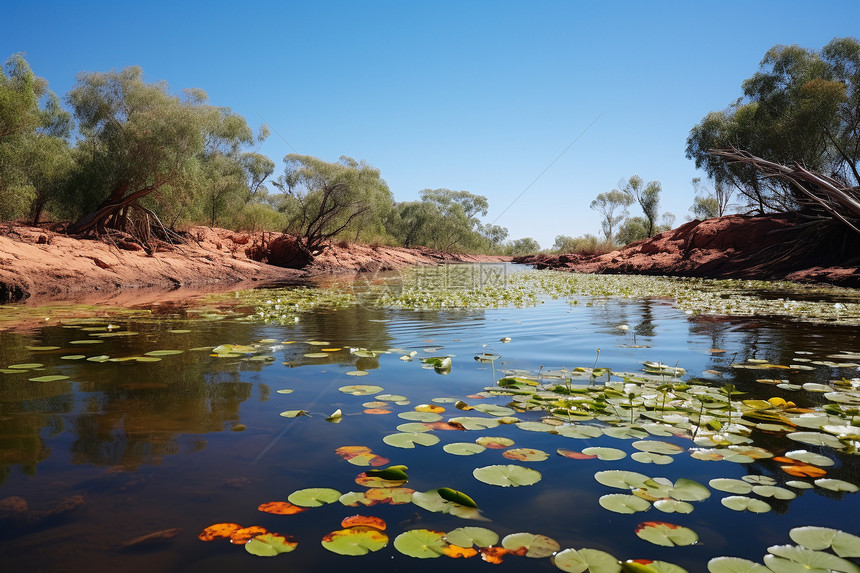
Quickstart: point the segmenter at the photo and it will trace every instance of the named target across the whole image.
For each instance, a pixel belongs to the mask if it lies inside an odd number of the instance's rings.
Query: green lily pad
[[[318,507],[338,501],[342,494],[336,490],[329,488],[306,488],[308,489],[297,490],[288,496],[288,501],[295,505],[303,507]]]
[[[29,351],[35,351],[33,352],[42,351],[49,351],[56,350],[60,348],[59,346],[26,346],[25,349]]]
[[[498,418],[493,418],[467,417],[458,417],[450,418],[447,423],[460,426],[467,430],[478,430],[496,428],[500,423]]]
[[[795,441],[811,445],[820,446],[827,446],[836,449],[843,449],[845,446],[839,439],[832,435],[818,432],[793,432],[786,435],[786,437]]]
[[[858,491],[858,486],[852,483],[843,480],[827,478],[815,479],[814,484],[819,487],[836,492],[846,492],[853,493]]]
[[[80,360],[86,358],[86,355],[80,354],[74,354],[72,355],[65,355],[60,357],[61,359],[66,360]]]
[[[641,463],[652,463],[658,465],[666,465],[671,463],[675,460],[671,456],[660,454],[640,451],[632,454],[631,457],[634,461]]]
[[[156,350],[145,353],[145,356],[158,357],[180,354],[183,353],[183,350],[170,350],[164,349],[166,350]]]
[[[305,416],[309,414],[304,410],[286,410],[288,411],[280,412],[280,416],[288,418],[292,418],[300,416]]]
[[[646,431],[624,426],[610,426],[603,429],[603,433],[608,436],[618,439],[639,439],[644,438],[649,435]]]
[[[19,370],[26,370],[40,368],[44,366],[44,364],[38,363],[23,363],[19,364],[14,364],[7,367],[8,369]]]
[[[493,416],[497,416],[499,417],[512,415],[517,412],[511,408],[489,404],[478,404],[473,407],[474,410]]]
[[[398,432],[405,433],[423,433],[428,432],[433,429],[422,422],[408,422],[399,425],[395,428]]]
[[[346,375],[351,376],[365,376],[369,374],[369,372],[362,370],[351,370],[353,371],[349,371],[345,372]]]
[[[654,508],[665,513],[676,513],[687,514],[692,512],[694,508],[691,504],[684,501],[680,501],[673,499],[660,499],[653,502]]]
[[[296,548],[298,543],[292,536],[270,533],[266,533],[253,538],[243,546],[247,552],[260,557],[271,557],[290,552]]]
[[[847,573],[860,573],[860,568],[852,563],[835,555],[798,546],[784,545],[767,547],[769,554],[764,557],[764,564],[775,573],[792,573],[796,571],[837,571]]]
[[[503,437],[491,437],[488,436],[475,439],[475,443],[492,449],[503,449],[515,444],[514,440]]]
[[[708,563],[708,569],[709,573],[774,573],[769,569],[762,565],[746,559],[735,557],[718,557],[711,559]]]
[[[281,394],[290,394],[294,392],[294,390],[292,389],[280,389],[276,391],[276,393]]]
[[[348,394],[359,396],[374,394],[383,391],[382,387],[375,385],[347,385],[339,388],[339,391]]]
[[[680,446],[668,442],[653,440],[640,440],[630,444],[635,448],[641,451],[645,452],[669,455],[676,455],[685,451],[685,449]]]
[[[406,396],[390,394],[380,394],[376,396],[375,395],[375,399],[387,402],[393,402],[402,405],[406,405],[409,401]],[[400,404],[404,402],[406,404]]]
[[[685,546],[695,544],[699,539],[697,534],[691,529],[678,525],[665,522],[653,521],[640,523],[635,530],[636,535],[642,539],[657,545],[672,547],[673,546]]]
[[[69,376],[59,375],[48,375],[44,376],[30,378],[29,381],[34,382],[51,382],[64,380],[69,379]]]
[[[439,442],[439,437],[428,433],[406,432],[408,433],[398,433],[387,435],[383,437],[383,442],[391,446],[408,449],[414,448],[416,444],[424,446],[432,446]]]
[[[388,544],[389,538],[383,531],[370,526],[357,526],[334,531],[324,536],[321,543],[324,548],[334,553],[350,556],[359,556],[380,550]]]
[[[578,424],[576,425],[562,426],[556,429],[558,434],[567,437],[577,439],[588,439],[595,438],[602,435],[603,433],[599,427],[591,425]]]
[[[515,487],[532,485],[540,481],[542,477],[540,473],[532,469],[516,465],[492,465],[473,469],[473,476],[481,482],[502,487]]]
[[[582,449],[582,453],[588,456],[597,456],[598,460],[609,461],[616,461],[624,458],[628,455],[624,451],[616,448],[606,447],[590,447]]]
[[[449,532],[444,536],[448,543],[467,548],[473,546],[480,547],[489,547],[497,545],[500,536],[494,531],[480,527],[469,526],[455,529]]]
[[[710,487],[724,492],[743,495],[752,492],[753,485],[742,480],[727,478],[716,478],[710,480],[709,483]]]
[[[450,443],[443,446],[443,450],[447,453],[455,455],[473,455],[485,451],[485,447],[476,443],[464,442],[456,442],[454,443]]]
[[[791,480],[784,483],[792,488],[799,489],[813,489],[814,485],[807,482],[802,481],[798,480]]]
[[[776,486],[768,486],[758,485],[753,487],[752,492],[762,497],[772,497],[781,500],[788,500],[793,499],[797,496],[795,493],[787,489]]]
[[[623,470],[607,470],[595,473],[594,478],[600,483],[606,486],[625,490],[646,487],[646,483],[649,479],[648,476],[635,472]]]
[[[523,430],[537,432],[545,432],[552,433],[557,431],[557,427],[545,423],[539,422],[520,422],[515,425],[519,428]]]
[[[672,498],[681,501],[701,501],[710,497],[711,493],[707,487],[693,480],[685,478],[678,478],[669,493]]]
[[[411,497],[412,503],[428,511],[446,514],[450,514],[464,519],[487,520],[481,516],[480,512],[477,508],[452,501],[443,497],[438,490],[430,490],[425,492],[414,492]]]
[[[394,539],[394,547],[403,554],[408,556],[422,559],[439,557],[444,553],[446,548],[449,544],[445,539],[445,533],[441,531],[437,531],[425,529],[413,529],[400,534]]]
[[[792,528],[789,533],[792,540],[808,549],[817,550],[824,550],[831,548],[840,557],[856,558],[860,556],[860,537],[843,531],[829,528],[810,526]]]
[[[521,532],[508,535],[502,540],[502,547],[519,554],[525,549],[525,557],[534,558],[541,558],[548,557],[560,550],[560,546],[557,541],[544,535]]]
[[[625,494],[608,494],[600,497],[598,501],[601,506],[606,509],[617,513],[630,514],[648,510],[651,506],[650,502],[637,496]]]
[[[566,549],[555,554],[552,558],[553,564],[559,569],[566,572],[571,573],[618,573],[622,571],[621,565],[615,557],[608,553],[598,550],[585,548],[580,550]]]
[[[412,421],[423,422],[434,422],[442,420],[442,416],[436,413],[426,412],[406,411],[408,412],[402,412],[398,414],[399,418]]]
[[[726,507],[735,511],[749,511],[753,513],[765,513],[771,511],[771,505],[761,500],[751,498],[744,496],[729,496],[721,499],[721,504]]]

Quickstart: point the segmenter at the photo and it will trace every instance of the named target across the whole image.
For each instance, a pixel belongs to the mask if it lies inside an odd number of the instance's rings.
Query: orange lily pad
[[[300,507],[284,501],[275,501],[261,504],[257,508],[259,511],[277,515],[291,515],[306,511],[307,508]]]
[[[246,543],[257,536],[269,533],[267,529],[261,526],[248,526],[250,527],[241,528],[235,531],[229,536],[231,543],[244,545]]]
[[[598,455],[590,455],[575,451],[562,448],[557,449],[558,454],[571,459],[581,460],[592,459],[597,459]]]
[[[242,526],[236,523],[230,523],[227,522],[214,524],[206,528],[198,535],[198,539],[205,541],[212,541],[216,539],[220,539],[229,538],[235,531],[242,529]]]
[[[449,557],[454,558],[469,558],[474,556],[478,554],[477,550],[471,547],[470,548],[466,548],[451,544],[448,544],[443,550],[443,554]]]
[[[827,474],[825,470],[809,464],[796,464],[785,465],[779,466],[782,470],[790,475],[797,477],[806,477],[819,478]]]
[[[393,413],[391,412],[393,411],[382,408],[368,408],[364,410],[365,415],[366,414],[377,415],[389,414]]]
[[[353,465],[378,467],[389,463],[389,459],[372,453],[371,448],[364,446],[343,446],[336,449],[335,453]]]
[[[371,527],[383,531],[387,528],[386,523],[383,519],[373,516],[354,515],[343,519],[340,525],[345,528],[360,526]]]
[[[439,414],[445,411],[445,408],[441,406],[433,404],[420,404],[414,408],[415,411],[420,412],[427,412]]]

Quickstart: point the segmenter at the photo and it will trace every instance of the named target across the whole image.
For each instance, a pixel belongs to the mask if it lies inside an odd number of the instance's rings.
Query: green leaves
[[[502,487],[515,487],[532,485],[538,482],[542,477],[540,473],[532,469],[516,465],[494,465],[477,468],[473,471],[473,476],[480,481],[492,485],[496,485]]]
[[[288,498],[289,502],[298,506],[305,507],[318,507],[338,501],[342,494],[336,490],[329,488],[308,488],[293,492]]]
[[[636,535],[640,538],[655,544],[670,547],[675,546],[694,545],[698,540],[698,535],[691,529],[671,523],[655,521],[640,523],[635,530]]]

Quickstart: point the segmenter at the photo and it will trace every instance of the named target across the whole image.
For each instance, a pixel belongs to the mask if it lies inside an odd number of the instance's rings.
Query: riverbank
[[[823,283],[860,289],[860,252],[847,257],[826,246],[826,237],[818,237],[822,247],[792,257],[786,250],[786,240],[797,237],[799,221],[785,215],[757,217],[730,215],[719,218],[690,222],[646,240],[635,242],[621,249],[602,255],[588,256],[572,254],[552,255],[534,255],[514,258],[514,262],[530,265],[538,269],[553,269],[585,273],[664,275],[669,276],[733,279],[787,280],[802,283]]]
[[[163,244],[150,253],[138,243],[124,239],[104,240],[78,239],[41,228],[8,224],[0,227],[0,303],[25,301],[34,304],[55,301],[122,304],[138,304],[150,301],[184,297],[203,292],[212,292],[304,281],[321,276],[400,268],[404,266],[445,262],[470,262],[509,260],[505,257],[443,253],[423,248],[406,248],[337,243],[323,250],[309,266],[299,269],[268,264],[279,255],[278,246],[290,242],[290,237],[276,233],[246,233],[206,227],[192,227],[187,231],[185,243],[173,245]]]

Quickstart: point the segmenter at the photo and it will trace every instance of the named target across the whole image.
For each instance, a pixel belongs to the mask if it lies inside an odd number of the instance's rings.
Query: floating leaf
[[[510,449],[502,453],[503,457],[514,460],[531,462],[544,461],[549,457],[549,454],[540,450],[525,448],[516,448],[514,449]]]
[[[288,411],[280,412],[280,416],[288,418],[293,418],[301,416],[305,416],[309,414],[304,410],[286,410]]]
[[[344,393],[359,396],[370,395],[383,391],[382,387],[375,385],[347,385],[339,388],[339,391]]]
[[[273,502],[269,502],[259,505],[257,509],[262,512],[279,515],[293,515],[307,510],[307,508],[294,505],[288,502],[278,501]]]
[[[771,507],[768,503],[761,500],[751,498],[744,496],[729,496],[720,500],[722,505],[730,509],[737,511],[742,511],[747,510],[754,513],[765,513],[771,511]]]
[[[473,409],[488,415],[500,417],[512,415],[517,412],[511,408],[489,404],[478,404],[473,407]]]
[[[425,423],[419,422],[410,422],[398,425],[395,429],[399,432],[406,433],[420,433],[429,432],[432,428]]]
[[[445,532],[423,529],[413,529],[400,534],[394,539],[394,547],[403,554],[408,556],[422,559],[439,557],[443,554],[448,543],[445,539]]]
[[[685,478],[678,478],[669,493],[672,498],[681,501],[701,501],[708,498],[711,494],[707,487],[693,480]]]
[[[198,535],[198,539],[205,541],[212,541],[216,539],[225,539],[230,537],[235,532],[243,528],[242,526],[236,523],[227,522],[214,524],[206,528]]]
[[[469,547],[473,546],[480,547],[488,547],[496,545],[499,541],[499,537],[497,533],[491,530],[484,528],[471,526],[467,527],[458,528],[449,532],[445,535],[445,539],[450,543],[462,547]]]
[[[753,487],[752,485],[742,480],[727,478],[717,478],[709,480],[710,487],[724,492],[743,495],[751,492]]]
[[[44,364],[38,363],[23,363],[17,364],[10,365],[6,368],[17,370],[26,370],[40,368],[44,366]]]
[[[318,507],[338,501],[342,494],[336,490],[329,488],[308,488],[293,492],[288,497],[289,502],[302,507]]]
[[[599,550],[585,548],[580,550],[566,549],[555,554],[552,558],[552,562],[557,568],[569,573],[582,573],[587,571],[590,573],[620,573],[622,569],[620,564],[616,558],[610,554]]]
[[[73,355],[65,355],[61,357],[61,359],[68,360],[80,360],[86,358],[86,355],[79,354],[75,354]]]
[[[451,488],[444,487],[436,490],[439,496],[448,501],[467,507],[474,508],[478,507],[475,501],[465,493]]]
[[[367,371],[361,370],[354,370],[350,371],[347,371],[345,374],[349,376],[365,376],[369,374]]]
[[[509,551],[532,558],[541,558],[548,557],[560,550],[560,546],[557,541],[544,535],[521,532],[508,535],[502,540],[502,546]]]
[[[656,509],[665,513],[676,513],[687,514],[692,512],[694,508],[692,505],[684,501],[680,501],[673,499],[657,499],[653,504]]]
[[[442,419],[441,415],[430,412],[424,412],[408,411],[397,414],[399,418],[412,421],[429,422],[434,422]]]
[[[36,377],[28,379],[31,382],[51,382],[64,380],[69,379],[69,376],[59,375],[47,375],[45,376]]]
[[[499,437],[480,437],[475,440],[475,443],[490,449],[504,449],[514,444],[515,442],[509,438]]]
[[[632,453],[631,458],[640,463],[653,463],[657,465],[666,465],[671,463],[675,460],[671,456],[648,452],[640,452]]]
[[[416,444],[424,446],[432,446],[439,442],[439,438],[433,434],[425,433],[398,433],[387,435],[383,437],[383,442],[391,446],[408,449],[414,448]]]
[[[480,481],[492,485],[496,485],[502,487],[513,487],[533,485],[539,481],[542,477],[540,473],[532,469],[516,465],[494,465],[477,468],[473,471],[473,476]]]
[[[822,478],[814,480],[814,484],[819,487],[836,492],[846,492],[853,493],[858,491],[858,486],[849,482],[837,479]]]
[[[827,446],[836,449],[843,449],[845,446],[839,439],[832,435],[818,432],[793,432],[786,435],[789,439],[803,443],[818,446]]]
[[[413,409],[417,412],[439,414],[445,411],[444,407],[433,404],[420,404]]]
[[[771,497],[782,500],[790,500],[795,498],[796,494],[787,489],[776,486],[768,486],[758,485],[753,487],[753,493],[763,497]]]
[[[374,516],[355,515],[342,519],[341,527],[345,528],[362,526],[375,528],[381,531],[386,530],[387,525],[383,519]]]
[[[372,453],[371,448],[364,446],[343,446],[336,449],[335,453],[350,463],[357,466],[369,466],[378,467],[389,463],[389,459]]]
[[[832,554],[791,545],[768,546],[769,554],[764,556],[764,562],[766,566],[776,573],[790,573],[809,570],[818,571],[837,571],[847,573],[860,573],[860,568],[848,561]]]
[[[598,501],[601,506],[606,509],[617,513],[630,514],[648,510],[652,506],[649,502],[634,495],[622,494],[608,494],[600,497]]]
[[[251,526],[238,529],[229,536],[231,543],[244,545],[252,539],[260,535],[270,533],[267,529],[261,526]]]
[[[675,455],[683,452],[686,450],[680,446],[668,442],[653,440],[640,440],[632,443],[631,445],[640,451],[654,453],[670,455]]]
[[[595,456],[599,459],[605,461],[613,461],[625,458],[628,455],[624,451],[616,448],[606,447],[590,447],[583,449],[582,453],[589,456]]]
[[[708,571],[711,573],[773,573],[770,569],[760,564],[742,558],[734,557],[718,557],[711,559],[708,563]]]
[[[449,424],[454,424],[462,427],[466,430],[477,430],[488,429],[497,427],[500,423],[498,418],[465,417],[455,417],[448,420]]]
[[[537,432],[548,432],[553,433],[557,431],[555,426],[540,422],[520,422],[515,425],[519,428],[523,430]]]
[[[825,550],[832,547],[833,551],[840,557],[856,558],[860,556],[860,537],[843,531],[829,528],[810,526],[792,528],[789,533],[792,540],[806,548],[814,550]]]
[[[623,470],[607,470],[595,473],[594,477],[600,484],[610,487],[627,490],[635,488],[641,488],[646,487],[646,483],[650,478],[640,473]]]
[[[683,546],[695,544],[698,540],[698,535],[691,529],[671,523],[655,521],[641,523],[636,527],[635,532],[637,536],[656,545],[669,546]]]
[[[463,456],[466,455],[473,455],[482,452],[486,449],[484,446],[474,443],[464,442],[456,442],[454,443],[450,443],[443,446],[444,451],[450,454]]]
[[[321,543],[324,548],[334,553],[351,556],[358,556],[377,551],[387,546],[389,538],[384,532],[374,527],[362,526],[356,526],[334,531],[324,536]]]
[[[556,449],[558,454],[571,459],[582,460],[592,459],[596,459],[599,457],[596,455],[590,455],[563,448]]]
[[[404,465],[395,465],[386,468],[375,470],[366,470],[365,475],[391,481],[408,481],[408,476],[405,472],[408,468]]]
[[[595,438],[603,434],[602,430],[596,426],[580,424],[575,425],[565,426],[557,428],[557,433],[563,436],[576,439],[586,439]]]
[[[183,353],[183,350],[156,350],[145,353],[145,356],[158,357],[180,354]]]
[[[260,557],[272,557],[283,553],[287,553],[293,551],[297,547],[298,543],[294,537],[286,535],[282,535],[274,533],[266,533],[257,536],[248,541],[245,545],[245,549],[247,552]]]

